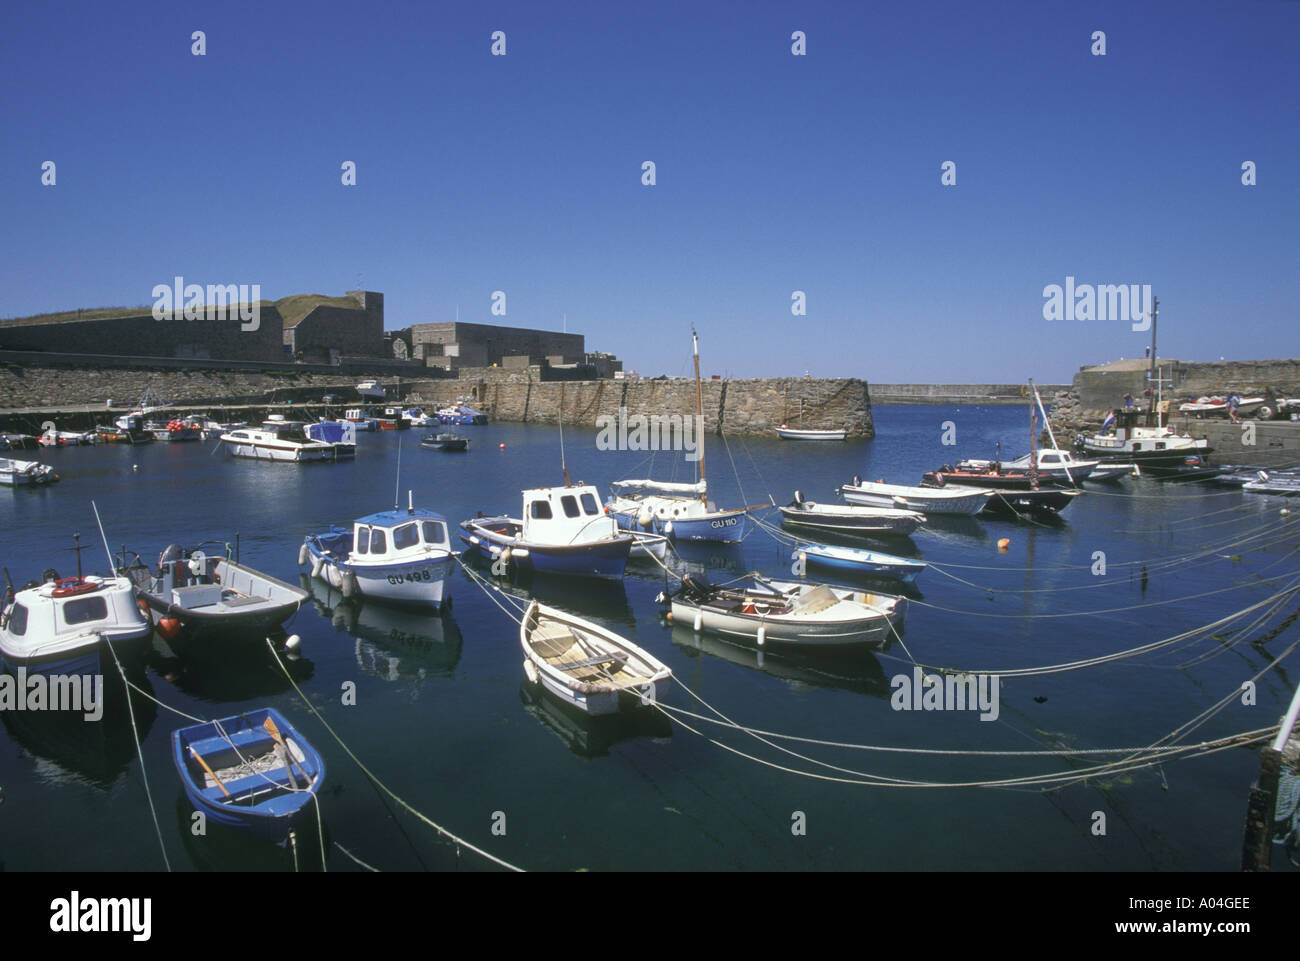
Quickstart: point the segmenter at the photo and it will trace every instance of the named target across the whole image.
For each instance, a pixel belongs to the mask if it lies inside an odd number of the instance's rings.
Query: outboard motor
[[[690,601],[705,601],[713,592],[713,587],[702,574],[687,573],[683,578],[680,593]]]
[[[855,474],[852,478],[852,486],[857,487],[861,487],[862,481],[860,475]]]
[[[794,493],[794,505],[801,507],[803,507],[805,502],[804,497],[801,490],[796,490]]]

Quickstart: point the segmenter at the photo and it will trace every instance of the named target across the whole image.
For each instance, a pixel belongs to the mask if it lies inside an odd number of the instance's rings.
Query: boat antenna
[[[77,577],[79,583],[82,579],[81,551],[84,550],[79,543],[80,534],[77,531],[74,535],[74,548],[70,549],[75,551],[77,556]]]
[[[566,464],[563,431],[563,413],[564,391],[563,383],[561,383],[561,394],[558,412],[562,468],[566,488],[571,486]]]
[[[398,510],[400,501],[400,468],[401,462],[402,440],[400,433],[398,436],[397,466],[396,471],[397,475],[395,483],[395,492],[394,511]]]
[[[697,390],[697,412],[696,427],[699,434],[699,458],[698,465],[699,479],[706,489],[701,492],[701,501],[707,506],[708,501],[704,449],[704,423],[702,409],[702,391],[699,366],[698,341],[698,335],[692,323],[691,328],[692,335],[694,368]]]

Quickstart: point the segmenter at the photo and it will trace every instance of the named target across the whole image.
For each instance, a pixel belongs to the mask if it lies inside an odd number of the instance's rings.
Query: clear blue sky
[[[0,145],[0,317],[88,306],[147,304],[155,283],[261,283],[264,297],[365,287],[385,293],[388,327],[454,318],[559,329],[561,321],[645,374],[688,372],[690,323],[700,330],[705,374],[861,376],[876,381],[1062,382],[1081,364],[1141,355],[1150,338],[1120,321],[1044,321],[1044,285],[1150,283],[1161,302],[1159,354],[1191,360],[1296,356],[1300,239],[1300,2],[744,3],[10,3],[0,33],[4,138]],[[490,56],[491,32],[506,31],[507,56]],[[507,317],[490,316],[490,295],[507,292]],[[807,292],[807,317],[790,315],[793,290]],[[806,31],[807,56],[791,56],[791,31]],[[1090,55],[1092,31],[1106,31],[1107,56]],[[940,186],[941,163],[957,163],[957,186]],[[341,163],[357,163],[357,187],[341,186]],[[40,185],[43,161],[57,162],[57,186]],[[206,57],[191,56],[192,31],[206,31]],[[1241,185],[1241,164],[1256,163],[1258,186]],[[641,185],[642,161],[657,164],[657,185]]]

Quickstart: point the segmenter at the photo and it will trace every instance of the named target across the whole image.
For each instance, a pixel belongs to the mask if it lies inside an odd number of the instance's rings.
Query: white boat
[[[669,540],[666,536],[638,530],[629,531],[635,540],[630,550],[629,559],[646,558],[652,558],[662,562],[666,560]]]
[[[1099,463],[1087,478],[1093,482],[1112,482],[1127,476],[1140,476],[1142,470],[1136,463]]]
[[[1242,490],[1246,492],[1287,496],[1293,496],[1300,495],[1300,473],[1293,471],[1279,471],[1271,472],[1260,470],[1256,474],[1254,479],[1242,484]]]
[[[40,435],[39,444],[44,447],[53,447],[76,446],[91,444],[96,442],[97,438],[94,431],[84,432],[62,431],[51,429]]]
[[[379,512],[356,519],[351,529],[332,527],[326,532],[307,536],[298,553],[299,566],[310,565],[312,576],[331,585],[349,599],[358,597],[438,610],[451,608],[450,583],[457,553],[451,549],[446,520],[441,514],[409,505],[407,509]]]
[[[525,654],[524,669],[530,683],[541,683],[550,693],[590,715],[612,714],[618,710],[620,694],[629,695],[642,704],[651,704],[657,698],[657,687],[671,679],[670,669],[648,653],[612,631],[533,600],[520,625],[520,641]]]
[[[743,541],[748,531],[748,508],[719,510],[715,502],[709,499],[705,469],[704,425],[699,369],[698,336],[692,331],[694,364],[697,393],[697,409],[696,414],[699,480],[693,484],[662,482],[646,479],[616,481],[610,486],[615,490],[606,504],[610,513],[623,530],[649,530],[675,539],[735,542]]]
[[[361,397],[363,401],[381,401],[385,399],[385,389],[375,380],[366,380],[356,385],[356,389]]]
[[[356,430],[373,432],[379,429],[378,420],[367,410],[363,408],[354,408],[345,410],[344,420],[354,424]]]
[[[902,597],[826,585],[756,579],[754,587],[739,589],[712,586],[698,575],[687,574],[678,592],[660,595],[660,603],[670,602],[673,623],[757,642],[761,646],[771,642],[815,646],[869,646],[886,649],[903,622],[907,601]]]
[[[3,458],[0,462],[0,484],[7,486],[37,486],[51,483],[60,479],[51,466],[37,462]]]
[[[1049,481],[1056,484],[1077,484],[1089,478],[1100,462],[1096,460],[1076,458],[1069,451],[1053,448],[1042,448],[1037,450],[1037,469],[1041,481]],[[1002,465],[1003,469],[1020,470],[1029,470],[1034,456],[1031,452]],[[980,462],[968,461],[963,463],[975,464]]]
[[[0,617],[0,661],[11,671],[23,668],[30,674],[84,675],[117,674],[112,655],[105,646],[111,644],[120,657],[142,655],[153,632],[152,624],[137,607],[132,581],[125,577],[78,576],[60,579],[51,570],[49,580],[16,591]]]
[[[847,440],[847,431],[842,429],[838,430],[822,430],[791,428],[784,425],[774,430],[780,438],[788,440],[841,441]]]
[[[974,515],[983,510],[993,495],[991,490],[961,485],[946,485],[941,488],[930,488],[874,482],[864,482],[856,475],[850,483],[838,488],[837,492],[850,504],[920,511],[929,514],[952,515]]]
[[[244,428],[221,435],[220,439],[231,455],[250,459],[289,462],[326,461],[335,461],[335,450],[332,444],[312,440],[305,435],[303,422],[269,419],[260,429]]]
[[[811,564],[849,571],[854,573],[887,577],[909,584],[928,566],[926,562],[905,558],[865,549],[809,543],[804,543],[793,549],[793,556]]]
[[[409,422],[410,427],[423,427],[433,423],[441,423],[436,416],[426,415],[421,408],[411,408],[402,412],[402,418]]]
[[[1075,448],[1090,456],[1114,461],[1123,459],[1144,467],[1172,467],[1182,464],[1187,456],[1205,456],[1212,452],[1208,440],[1193,438],[1188,434],[1179,435],[1162,421],[1167,404],[1161,399],[1164,380],[1162,376],[1157,378],[1157,399],[1152,412],[1144,412],[1134,407],[1110,412],[1103,426],[1103,433],[1077,438]]]
[[[925,515],[915,510],[851,505],[826,505],[804,500],[802,492],[796,491],[793,505],[778,507],[785,524],[849,534],[864,534],[909,535],[928,520]]]

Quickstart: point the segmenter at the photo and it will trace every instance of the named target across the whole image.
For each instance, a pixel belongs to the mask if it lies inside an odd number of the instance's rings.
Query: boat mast
[[[1038,408],[1042,415],[1053,449],[1060,449],[1055,439],[1050,423],[1050,421],[1044,407],[1039,393],[1031,377],[1029,383],[1034,395]],[[1065,466],[1065,472],[1071,484],[1076,486],[1067,463]]]
[[[566,488],[571,486],[566,464],[563,433],[563,408],[564,394],[563,383],[561,383],[561,395],[559,404],[558,419],[559,423],[562,469]]]
[[[697,386],[697,417],[696,426],[699,433],[699,478],[705,488],[701,493],[701,500],[707,507],[707,486],[705,468],[704,441],[704,424],[702,408],[702,389],[700,377],[698,347],[698,336],[692,324],[693,353],[694,357],[694,369]]]
[[[1032,404],[1030,407],[1031,445],[1029,474],[1032,490],[1039,490],[1039,482],[1037,462],[1037,446],[1036,413]]]

